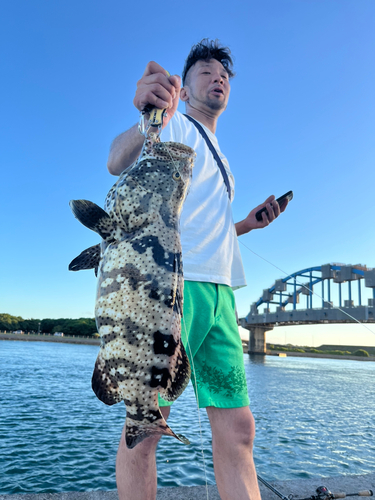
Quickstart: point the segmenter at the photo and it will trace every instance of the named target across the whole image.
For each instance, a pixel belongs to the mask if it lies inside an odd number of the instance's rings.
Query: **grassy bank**
[[[375,347],[369,346],[346,346],[324,345],[318,347],[318,348],[306,346],[296,346],[289,344],[285,345],[279,344],[267,344],[267,355],[278,356],[282,354],[289,356],[337,359],[341,359],[365,361],[375,361]],[[244,353],[248,353],[248,340],[242,340]]]
[[[326,345],[322,345],[316,348],[308,346],[297,346],[290,344],[285,345],[279,344],[267,344],[267,350],[272,351],[295,353],[318,354],[341,356],[371,357],[375,355],[375,347],[369,346],[346,346]]]

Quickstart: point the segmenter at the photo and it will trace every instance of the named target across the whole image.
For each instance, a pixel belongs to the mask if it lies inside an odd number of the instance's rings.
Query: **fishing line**
[[[194,363],[192,352],[189,340],[184,316],[182,310],[182,321],[185,333],[187,347],[189,351],[191,362],[191,366],[194,376],[194,383],[198,414],[199,430],[201,444],[201,448],[203,464],[203,468],[205,477],[206,489],[207,500],[209,500],[208,482],[207,477],[207,472],[204,451],[204,444],[203,439],[202,426],[200,414],[200,410],[198,390],[197,381]],[[167,146],[165,146],[165,143],[162,143],[170,157],[173,164],[177,171],[179,171],[178,167],[175,162]]]
[[[199,429],[200,435],[202,456],[205,476],[206,488],[207,500],[209,500],[208,484],[206,466],[204,452],[204,446],[202,428],[201,420],[200,415],[200,409],[197,382],[195,369],[193,357],[190,344],[188,337],[184,316],[182,315],[183,322],[185,334],[187,341],[187,347],[188,347],[191,360],[192,368],[194,375],[194,383],[197,405],[198,413]]]

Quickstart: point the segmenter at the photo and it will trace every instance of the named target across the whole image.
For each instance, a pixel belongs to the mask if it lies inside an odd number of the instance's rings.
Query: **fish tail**
[[[165,435],[174,437],[185,444],[190,444],[190,441],[182,435],[174,433],[172,429],[167,424],[159,409],[160,416],[155,420],[145,423],[144,419],[142,422],[135,420],[130,417],[126,417],[126,446],[131,449],[133,448],[142,441],[147,438],[154,435]]]

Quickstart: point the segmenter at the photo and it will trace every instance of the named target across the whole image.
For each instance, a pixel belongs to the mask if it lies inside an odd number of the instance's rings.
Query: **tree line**
[[[16,317],[9,314],[0,314],[0,331],[12,331],[21,330],[25,332],[44,333],[51,333],[62,332],[66,335],[85,336],[90,336],[97,333],[95,319],[91,318],[86,318],[72,319],[66,318],[52,319],[48,318],[40,320],[41,319],[24,319],[20,316]]]

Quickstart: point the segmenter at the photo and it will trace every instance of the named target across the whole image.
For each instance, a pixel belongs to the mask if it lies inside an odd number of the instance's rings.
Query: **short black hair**
[[[216,59],[222,64],[228,74],[229,78],[236,76],[233,70],[233,62],[230,49],[221,45],[218,39],[210,40],[208,38],[204,38],[192,47],[185,63],[182,74],[182,84],[185,85],[186,77],[189,70],[197,61],[201,60],[208,61],[211,59]]]

